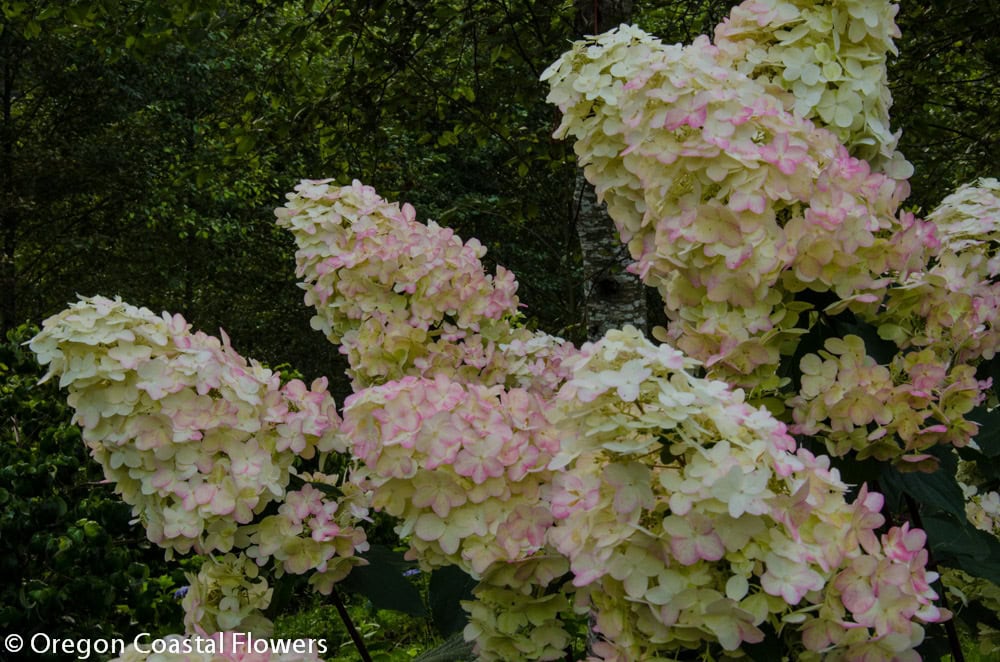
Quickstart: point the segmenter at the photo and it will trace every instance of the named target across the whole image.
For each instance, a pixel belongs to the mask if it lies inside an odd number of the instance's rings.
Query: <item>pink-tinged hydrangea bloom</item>
[[[317,310],[311,324],[339,346],[348,359],[355,388],[397,379],[406,375],[432,377],[437,374],[488,385],[502,383],[551,390],[559,382],[559,359],[572,347],[560,339],[519,328],[513,323],[518,316],[517,284],[512,273],[499,266],[494,276],[485,275],[481,261],[486,249],[475,239],[464,243],[452,231],[433,222],[418,223],[413,206],[386,202],[371,188],[358,182],[346,187],[331,186],[329,181],[302,181],[285,206],[277,210],[278,224],[294,233],[298,248],[296,255],[298,276],[304,279],[305,301]]]
[[[954,362],[971,362],[980,358],[991,359],[1000,347],[1000,331],[996,322],[1000,314],[1000,284],[996,283],[1000,270],[1000,262],[993,247],[1000,238],[1000,182],[992,178],[985,178],[963,186],[947,197],[927,217],[939,242],[934,261],[920,272],[911,275],[890,292],[883,308],[868,307],[865,312],[879,327],[879,333],[903,347],[929,348],[942,357],[939,362],[947,364],[954,355]]]
[[[874,531],[883,525],[882,497],[863,487],[854,503],[846,503],[846,487],[826,458],[797,447],[784,426],[765,411],[753,408],[725,384],[692,376],[693,362],[662,346],[655,346],[629,326],[585,347],[568,363],[573,373],[559,393],[551,415],[564,441],[551,465],[563,468],[551,485],[555,526],[548,532],[551,545],[569,559],[578,602],[594,609],[596,629],[606,640],[594,659],[650,659],[701,646],[721,645],[726,651],[763,640],[762,622],[780,622],[802,630],[804,646],[821,646],[825,653],[851,651],[875,638],[891,638],[901,655],[920,642],[912,637],[912,624],[938,621],[948,616],[933,605],[932,573],[926,573],[925,534],[907,527],[892,529],[880,539]],[[639,367],[648,377],[635,384],[619,373],[638,374]],[[830,615],[825,606],[834,599],[842,610]],[[635,385],[623,395],[617,386],[625,381]]]
[[[523,561],[543,549],[551,516],[544,487],[552,478],[547,466],[559,445],[545,414],[546,403],[531,391],[466,384],[449,380],[439,374],[434,380],[409,376],[381,386],[372,386],[351,396],[345,405],[343,432],[366,467],[357,475],[365,477],[365,488],[373,490],[373,504],[401,520],[398,531],[410,537],[414,555],[430,566],[453,562],[477,578],[493,563]]]
[[[234,352],[225,334],[219,339],[192,330],[180,315],[157,315],[115,299],[85,298],[62,313],[47,320],[30,345],[70,392],[69,399],[91,452],[145,528],[150,540],[170,551],[227,552],[244,547],[262,566],[272,554],[292,572],[314,571],[313,584],[341,578],[355,561],[354,553],[368,548],[363,532],[355,525],[365,514],[364,496],[351,486],[341,505],[331,499],[305,505],[311,517],[302,523],[296,498],[313,488],[286,493],[296,457],[311,458],[318,452],[345,451],[337,409],[323,378],[308,386],[296,379],[282,385],[278,375]],[[262,529],[282,534],[268,551],[255,543]],[[293,500],[281,506],[280,515],[257,520],[267,506],[288,496]],[[284,549],[293,543],[300,548],[296,555]],[[219,621],[218,628],[229,629],[233,624]],[[301,532],[307,539],[294,541]]]
[[[789,400],[795,423],[792,432],[822,437],[831,453],[839,456],[855,450],[859,459],[872,456],[881,460],[935,462],[921,452],[940,443],[960,447],[968,445],[978,430],[978,425],[964,418],[983,398],[989,382],[976,380],[974,366],[963,364],[949,366],[932,348],[897,355],[888,367],[879,365],[868,355],[861,337],[850,335],[842,339],[830,337],[819,354],[807,354],[801,359],[802,383],[799,394]]]
[[[299,476],[305,483],[300,489],[288,491],[276,515],[267,516],[241,530],[241,541],[247,548],[246,554],[262,566],[271,559],[281,564],[283,571],[295,574],[310,573],[310,584],[321,593],[329,593],[333,584],[345,577],[353,566],[366,563],[359,555],[370,548],[364,532],[357,524],[367,519],[370,496],[352,482],[338,483],[336,476],[326,476],[318,473]],[[334,491],[339,495],[333,500],[326,491]]]
[[[865,0],[839,0],[833,3],[817,3],[804,0],[750,0],[737,6],[715,30],[714,42],[738,71],[767,85],[770,93],[781,99],[786,109],[822,124],[832,130],[853,155],[873,163],[894,176],[907,177],[912,169],[895,150],[899,134],[890,132],[888,112],[892,102],[887,79],[886,56],[897,52],[892,40],[901,36],[894,20],[899,6],[888,2]]]
[[[564,114],[556,136],[572,136],[586,174],[604,201],[635,262],[632,269],[662,294],[671,326],[660,336],[705,363],[711,375],[750,387],[773,389],[782,384],[774,369],[782,352],[798,340],[802,314],[814,307],[801,292],[831,293],[859,302],[881,300],[891,282],[886,273],[905,275],[923,267],[934,240],[928,225],[897,209],[908,191],[905,181],[892,179],[849,152],[837,134],[792,109],[781,88],[740,65],[733,53],[747,47],[730,41],[718,47],[702,36],[689,46],[667,46],[636,28],[625,26],[577,44],[542,75],[551,87],[549,98]],[[812,27],[808,10],[785,2],[798,18],[783,17],[778,24],[752,22],[754,26],[781,43],[785,19],[801,27],[802,34],[827,39],[838,30]],[[856,145],[867,144],[874,133],[895,143],[880,122],[877,102],[860,127],[839,126],[859,137]],[[850,71],[838,80],[835,103],[859,100]],[[877,13],[876,43],[893,30],[891,13]],[[733,18],[731,34],[738,33],[754,3],[747,3]],[[778,20],[782,12],[759,11],[756,17]],[[774,45],[776,57],[788,59],[791,50]],[[875,57],[884,56],[884,45],[871,44]],[[822,117],[823,94],[814,105]],[[866,98],[879,99],[875,88]]]

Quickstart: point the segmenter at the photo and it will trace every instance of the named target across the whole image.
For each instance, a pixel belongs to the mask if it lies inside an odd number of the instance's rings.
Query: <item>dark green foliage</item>
[[[180,631],[181,610],[172,593],[185,582],[180,567],[163,562],[163,552],[147,543],[142,527],[130,525],[131,511],[101,480],[99,469],[89,458],[77,427],[70,422],[71,413],[55,383],[37,384],[42,373],[29,350],[20,345],[38,330],[23,327],[11,332],[0,346],[0,576],[0,631],[19,633],[27,637],[38,631],[52,636],[89,638],[133,635],[145,631]]]
[[[373,545],[364,556],[369,565],[354,568],[343,583],[343,589],[355,592],[369,599],[376,609],[388,609],[416,616],[423,616],[427,614],[421,594],[415,585],[409,581],[404,573],[415,568],[414,564],[404,560],[403,553],[382,545]]]
[[[928,535],[931,551],[937,560],[947,566],[960,568],[971,575],[989,580],[1000,585],[1000,542],[991,534],[976,529],[965,520],[939,513],[922,519],[922,523]]]
[[[764,623],[761,628],[765,635],[764,639],[760,643],[743,647],[751,660],[755,662],[768,662],[784,659],[787,653],[787,648],[784,644],[780,635],[769,623]]]
[[[1000,455],[1000,407],[991,411],[984,405],[975,409],[968,415],[968,419],[980,424],[980,432],[975,439],[985,457],[994,458]]]
[[[890,498],[894,495],[906,494],[917,503],[929,508],[933,512],[941,512],[949,515],[961,522],[965,522],[965,499],[956,478],[957,460],[951,452],[941,447],[934,447],[927,452],[936,456],[939,462],[938,468],[932,472],[901,472],[896,468],[888,464],[884,464],[880,482],[882,487]]]
[[[910,203],[927,213],[957,186],[976,178],[1000,176],[996,155],[1000,146],[1000,114],[997,107],[1000,102],[1000,4],[994,0],[975,2],[953,2],[949,0],[926,0],[921,2],[901,2],[897,20],[903,35],[897,42],[901,54],[890,66],[890,81],[894,102],[891,112],[894,130],[903,130],[899,148],[915,166]]]
[[[473,599],[472,591],[478,582],[453,565],[435,570],[431,576],[429,588],[429,602],[434,622],[438,630],[445,636],[462,631],[467,621],[467,614],[459,608],[460,601]]]
[[[436,639],[424,620],[393,611],[375,609],[361,597],[348,602],[347,609],[351,619],[364,641],[371,658],[378,662],[392,662],[415,659],[427,646],[433,646]],[[274,636],[280,638],[322,638],[328,647],[323,659],[335,662],[353,662],[361,659],[334,607],[316,600],[294,613],[287,614],[276,621]]]

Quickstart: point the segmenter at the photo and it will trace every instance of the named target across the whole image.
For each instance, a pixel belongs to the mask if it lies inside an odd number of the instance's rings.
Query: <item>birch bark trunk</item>
[[[593,187],[587,183],[580,168],[575,179],[576,226],[581,248],[585,278],[585,309],[588,339],[597,340],[608,330],[630,324],[642,330],[646,329],[649,317],[646,302],[645,289],[637,277],[624,270],[632,261],[625,246],[621,242],[604,204],[597,201]],[[629,20],[632,10],[632,0],[577,0],[576,36],[599,34]]]

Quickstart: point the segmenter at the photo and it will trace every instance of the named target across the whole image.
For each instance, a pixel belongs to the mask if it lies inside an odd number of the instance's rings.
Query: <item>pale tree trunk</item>
[[[645,288],[636,276],[624,270],[632,261],[625,244],[620,241],[618,233],[606,211],[606,205],[597,201],[593,187],[585,180],[581,168],[576,175],[576,189],[577,211],[576,226],[581,248],[585,278],[585,310],[588,339],[595,340],[603,336],[606,331],[630,324],[642,331],[646,329],[648,319]]]
[[[645,289],[637,277],[625,271],[631,260],[626,247],[622,243],[603,203],[598,203],[593,188],[585,179],[581,168],[576,175],[576,227],[581,246],[585,279],[585,309],[588,339],[599,339],[608,330],[630,324],[641,330],[646,330],[648,319]],[[632,0],[577,0],[577,36],[599,34],[629,20],[632,9]]]

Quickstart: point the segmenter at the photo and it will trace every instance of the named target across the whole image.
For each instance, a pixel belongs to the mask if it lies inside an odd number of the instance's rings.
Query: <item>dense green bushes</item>
[[[163,563],[163,551],[150,546],[141,527],[130,525],[131,511],[102,481],[98,465],[88,458],[77,426],[71,423],[71,413],[56,383],[37,384],[43,374],[32,354],[20,345],[36,331],[22,326],[10,332],[0,346],[0,578],[0,631],[19,633],[27,638],[37,631],[60,637],[129,637],[143,631],[180,631],[181,610],[172,593],[185,583],[182,566]]]

